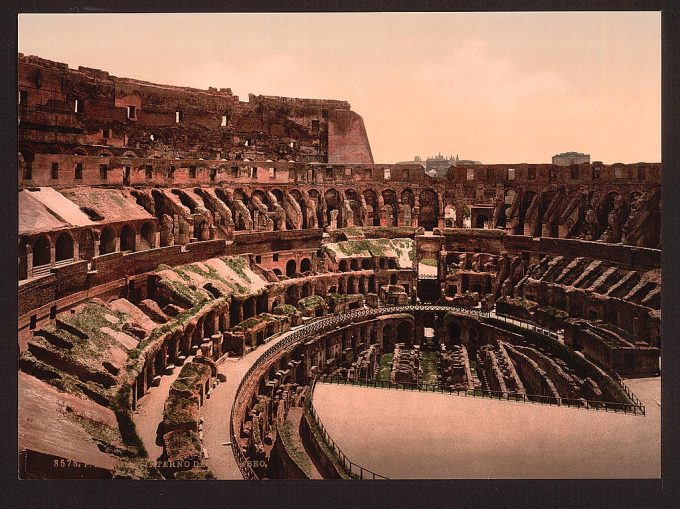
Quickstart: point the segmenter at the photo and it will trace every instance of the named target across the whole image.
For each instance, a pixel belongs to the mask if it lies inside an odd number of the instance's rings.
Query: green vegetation
[[[305,451],[300,449],[293,437],[295,433],[293,421],[286,420],[281,427],[281,438],[285,448],[291,458],[303,471],[308,477],[312,478],[312,465]]]
[[[541,308],[542,312],[547,315],[556,318],[568,318],[569,314],[566,312],[562,310],[549,306],[545,306]]]
[[[422,379],[421,384],[433,385],[437,386],[438,382],[437,352],[423,351],[421,354]]]
[[[236,256],[228,257],[222,258],[226,265],[230,268],[246,281],[249,282],[251,281],[249,277],[246,274],[244,270],[248,265],[246,260],[242,257]]]
[[[232,330],[246,330],[251,329],[262,323],[270,322],[278,320],[274,316],[267,314],[262,314],[257,317],[252,317],[245,320],[236,325]]]
[[[336,470],[340,475],[342,479],[357,479],[356,475],[349,474],[340,463],[334,451],[330,447],[322,435],[307,405],[305,407],[305,414],[310,430],[314,437],[314,440],[318,443],[326,457],[331,461]]]
[[[300,313],[298,309],[291,305],[287,304],[282,304],[276,306],[273,310],[273,314],[278,315],[299,315]]]
[[[378,381],[389,382],[392,366],[393,360],[393,356],[392,352],[387,354],[382,354],[380,358],[380,363],[378,377]]]
[[[308,310],[312,310],[316,309],[320,307],[326,307],[325,301],[322,296],[317,295],[313,295],[300,299],[298,302],[298,306],[302,309]]]
[[[506,303],[504,304],[512,305],[523,308],[527,310],[532,310],[538,306],[536,302],[519,297],[513,297],[505,296],[500,298],[499,298],[497,302]]]
[[[177,378],[172,384],[171,388],[180,391],[184,391],[188,390],[191,391],[195,390],[197,384],[203,380],[207,376],[209,376],[211,370],[208,365],[196,362],[191,362],[184,365],[183,366]]]
[[[415,245],[414,241],[409,238],[375,238],[363,240],[351,240],[327,244],[323,247],[332,258],[359,257],[381,257],[396,258],[400,267],[409,269],[410,265],[403,260],[410,260],[412,266],[416,258]]]
[[[336,304],[340,303],[355,302],[361,302],[364,298],[364,294],[328,294],[328,298]]]
[[[421,263],[425,265],[436,267],[438,267],[438,263],[436,259],[428,258],[424,258],[420,260],[420,264]]]

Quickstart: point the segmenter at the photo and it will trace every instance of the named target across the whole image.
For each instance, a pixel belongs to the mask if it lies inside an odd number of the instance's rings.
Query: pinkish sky
[[[616,162],[660,162],[661,16],[656,12],[587,12],[579,13],[383,13],[263,14],[121,14],[19,15],[19,52],[70,64],[103,69],[117,76],[198,88],[229,87],[245,101],[248,93],[346,100],[363,116],[376,163],[388,163],[441,153],[489,163],[549,162],[554,153],[573,150],[590,153],[593,161]]]

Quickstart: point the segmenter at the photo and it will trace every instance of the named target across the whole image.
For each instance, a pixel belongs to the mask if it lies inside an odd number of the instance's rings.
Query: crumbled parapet
[[[299,300],[297,304],[299,310],[303,317],[323,316],[328,310],[328,306],[323,298],[318,295],[313,295],[311,296],[305,297]]]

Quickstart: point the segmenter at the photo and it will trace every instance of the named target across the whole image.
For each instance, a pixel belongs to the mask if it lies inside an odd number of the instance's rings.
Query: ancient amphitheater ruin
[[[453,164],[443,178],[430,177],[421,164],[375,164],[363,120],[346,102],[251,95],[245,102],[224,88],[202,90],[144,82],[19,54],[19,438],[21,478],[110,478],[163,479],[384,478],[401,474],[361,456],[328,412],[314,405],[314,392],[329,398],[331,388],[394,397],[431,398],[437,406],[472,404],[502,420],[504,409],[531,409],[532,415],[555,415],[564,420],[596,417],[600,427],[645,424],[660,412],[636,390],[636,382],[660,376],[660,164]],[[370,421],[369,411],[354,415],[357,429]],[[343,396],[336,396],[329,408],[344,409]],[[447,430],[466,425],[443,417]]]

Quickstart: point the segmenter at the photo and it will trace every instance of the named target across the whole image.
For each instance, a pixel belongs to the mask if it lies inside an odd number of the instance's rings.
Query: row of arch
[[[120,251],[125,252],[151,249],[156,246],[156,224],[152,221],[146,221],[140,225],[133,223],[126,223],[118,225],[108,225],[98,231],[92,228],[82,228],[78,230],[62,231],[40,234],[33,237],[23,237],[19,250],[20,280],[29,277],[29,271],[35,268],[47,267],[57,263],[75,260],[90,260],[94,257]],[[28,254],[32,254],[29,268]]]

